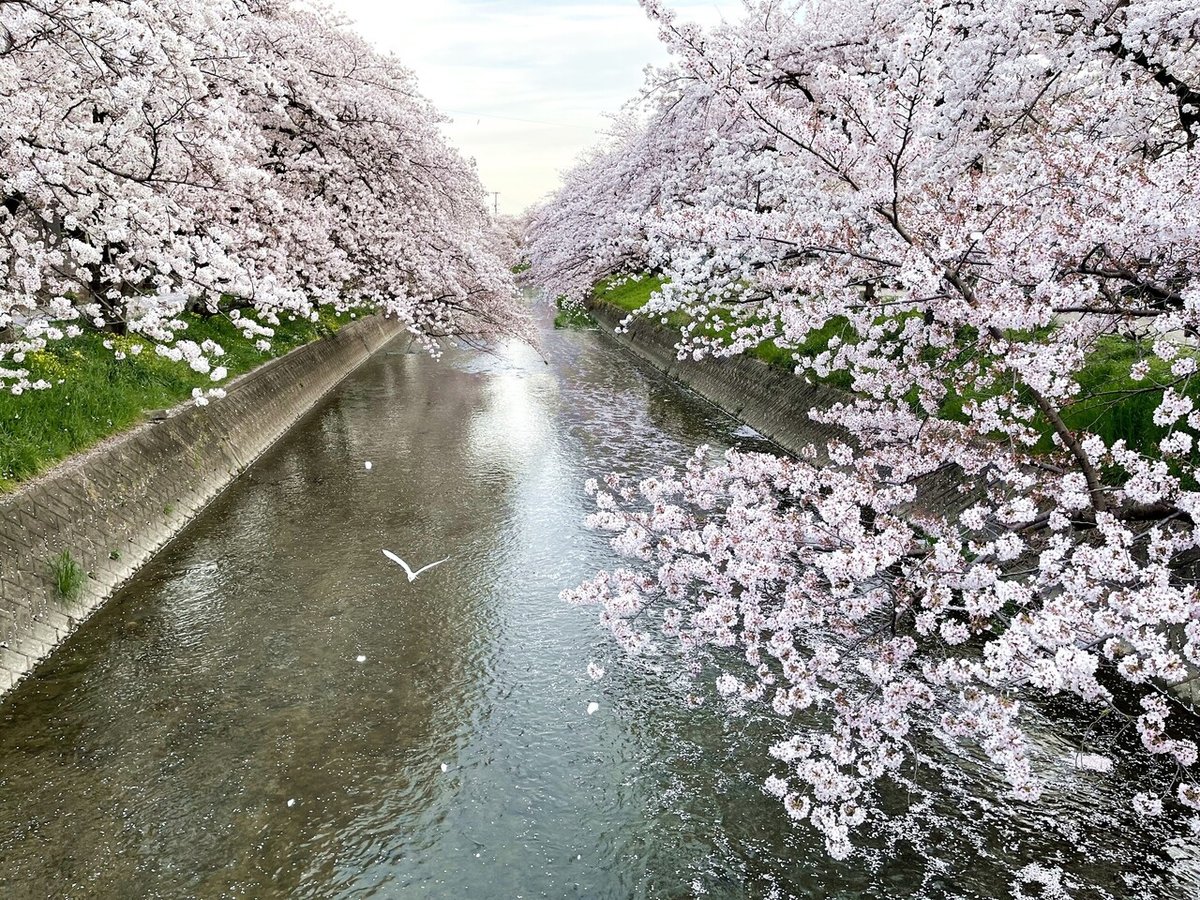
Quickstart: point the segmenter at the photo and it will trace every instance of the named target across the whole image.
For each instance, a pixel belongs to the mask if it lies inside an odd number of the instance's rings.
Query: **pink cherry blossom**
[[[936,5],[912,0],[754,0],[743,17],[706,31],[683,22],[659,0],[642,0],[675,63],[650,75],[644,96],[627,110],[611,139],[569,173],[560,191],[533,215],[526,232],[533,280],[551,295],[583,300],[598,280],[657,273],[666,283],[636,315],[665,322],[683,314],[677,348],[681,359],[739,354],[767,340],[793,354],[796,376],[850,387],[841,400],[807,415],[842,435],[787,459],[735,451],[714,462],[703,449],[684,468],[635,483],[591,484],[598,508],[588,524],[607,532],[629,565],[564,593],[569,601],[599,605],[603,622],[627,651],[679,653],[698,683],[688,695],[772,714],[791,737],[766,749],[778,764],[764,788],[842,857],[874,809],[875,786],[911,760],[914,730],[977,746],[1005,777],[1014,797],[1033,802],[1043,791],[1023,722],[1032,697],[1058,696],[1128,723],[1131,739],[1100,749],[1119,767],[1163,759],[1161,791],[1128,798],[1143,815],[1193,815],[1197,804],[1194,729],[1173,697],[1200,673],[1200,556],[1195,343],[1200,319],[1200,7],[1166,0],[1111,0],[1060,6],[1001,0]],[[1094,426],[1075,409],[1127,408],[1145,406],[1162,437],[1137,447]],[[1094,386],[1074,376],[1101,347],[1127,347],[1129,384]],[[948,472],[964,492],[929,504],[923,484]],[[1045,870],[1028,877],[1057,886]]]
[[[261,349],[267,346],[281,317],[315,319],[317,308],[374,310],[399,319],[432,351],[434,338],[450,332],[478,336],[524,331],[503,240],[487,212],[475,169],[447,145],[437,129],[442,118],[418,92],[414,76],[395,59],[377,52],[328,13],[284,0],[171,0],[125,3],[29,0],[0,6],[0,389],[32,388],[23,355],[84,329],[138,332],[177,360],[220,381],[219,348],[189,344],[180,315],[187,310],[226,316]]]

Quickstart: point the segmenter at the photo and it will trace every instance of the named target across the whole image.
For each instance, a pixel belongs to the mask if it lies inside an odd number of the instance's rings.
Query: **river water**
[[[0,897],[7,898],[438,898],[929,897],[1008,897],[1014,873],[1033,860],[1061,867],[1075,897],[1190,897],[1198,894],[1194,845],[1185,836],[1132,819],[1116,778],[1060,766],[1043,808],[1015,810],[991,775],[967,755],[930,747],[921,791],[903,798],[900,823],[846,863],[827,861],[811,831],[787,826],[780,806],[757,787],[770,768],[760,751],[769,723],[685,711],[663,676],[616,661],[593,612],[560,603],[557,593],[615,562],[604,537],[583,529],[585,478],[612,470],[645,471],[685,459],[696,445],[764,447],[739,436],[738,423],[657,377],[596,332],[545,328],[543,356],[516,344],[491,355],[453,347],[437,362],[397,341],[361,368],[236,483],[43,667],[0,704]],[[415,565],[452,557],[412,583],[380,554],[387,547]],[[1070,751],[1067,737],[1048,727],[1040,737],[1051,760]],[[595,684],[584,673],[589,659],[607,664],[611,676]]]

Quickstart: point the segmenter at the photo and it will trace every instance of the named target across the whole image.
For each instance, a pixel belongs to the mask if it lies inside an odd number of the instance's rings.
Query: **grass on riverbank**
[[[595,323],[588,313],[574,304],[568,304],[561,298],[556,303],[556,312],[553,325],[557,329],[589,329],[595,327]]]
[[[29,354],[24,362],[33,380],[46,379],[53,387],[42,391],[27,391],[19,396],[0,391],[0,493],[8,492],[69,456],[139,423],[149,411],[171,407],[189,398],[193,389],[216,387],[209,377],[158,355],[146,341],[135,336],[119,337],[109,334],[88,333],[56,343],[44,351]],[[199,343],[209,338],[222,346],[226,354],[218,360],[228,371],[231,378],[334,331],[350,319],[324,310],[319,321],[285,320],[276,328],[270,351],[260,351],[223,317],[204,318],[190,314],[181,317],[189,323],[184,336]],[[113,351],[125,351],[126,359],[117,360]],[[143,345],[144,352],[133,354],[135,345]],[[113,342],[113,350],[103,347],[104,340]]]
[[[1140,359],[1151,359],[1150,381],[1161,383],[1173,381],[1167,364],[1153,358],[1147,347],[1132,339],[1108,335],[1099,340],[1075,377],[1081,387],[1080,399],[1062,410],[1063,420],[1071,430],[1093,432],[1109,443],[1123,438],[1130,447],[1152,456],[1157,455],[1158,445],[1167,432],[1152,421],[1158,402],[1158,393],[1145,390],[1147,383],[1134,382],[1129,374],[1132,364]],[[802,346],[783,350],[770,340],[750,351],[751,355],[771,365],[794,369],[796,356],[813,356],[829,348],[831,339],[837,336],[842,342],[853,343],[858,339],[846,319],[832,319],[821,329],[810,334]],[[595,297],[629,312],[639,310],[664,283],[664,279],[649,275],[637,280],[628,280],[612,284],[603,282],[596,287]],[[964,421],[963,397],[949,396],[939,414],[946,419]],[[852,383],[847,372],[838,371],[819,381],[848,391]],[[667,325],[680,329],[689,322],[685,314],[677,312],[667,316]],[[1049,425],[1042,422],[1043,450],[1049,450],[1052,445]],[[1199,385],[1184,389],[1200,405]],[[708,328],[707,333],[717,336],[727,335],[731,329],[727,325],[724,330]],[[984,399],[986,395],[982,392],[974,400]]]
[[[614,284],[602,283],[596,288],[596,297],[613,304],[628,312],[633,312],[645,305],[653,294],[661,288],[666,281],[661,277],[648,275],[638,280],[629,280]],[[794,367],[793,354],[797,351],[780,349],[773,341],[768,340],[755,347],[750,354],[765,363],[790,369]],[[699,333],[715,337],[728,336],[732,331],[732,326],[726,325],[719,328],[706,325],[699,328]],[[684,313],[676,312],[668,315],[666,324],[678,328],[687,324],[688,318]],[[834,332],[837,323],[833,323],[828,328],[828,334],[814,335],[813,340],[823,340],[827,342]]]

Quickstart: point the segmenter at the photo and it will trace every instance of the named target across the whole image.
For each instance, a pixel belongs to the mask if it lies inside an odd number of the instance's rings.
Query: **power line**
[[[495,119],[541,125],[549,127],[566,128],[595,132],[599,130],[595,127],[568,123],[554,122],[507,116],[450,110],[441,111],[457,116]]]

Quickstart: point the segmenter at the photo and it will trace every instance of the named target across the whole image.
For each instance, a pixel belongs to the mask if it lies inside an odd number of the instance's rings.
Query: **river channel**
[[[1074,897],[1188,898],[1199,892],[1193,839],[1133,818],[1115,775],[1083,774],[1066,765],[1053,777],[1045,808],[1016,808],[970,755],[931,748],[925,785],[895,829],[846,862],[828,861],[811,831],[790,827],[777,802],[763,793],[762,723],[685,711],[666,676],[616,661],[593,611],[562,604],[557,593],[616,562],[604,536],[584,530],[584,479],[613,470],[640,472],[683,461],[699,443],[765,449],[725,415],[655,375],[596,331],[550,329],[540,354],[516,344],[490,354],[453,346],[437,361],[397,340],[356,372],[247,472],[79,633],[0,704],[0,898],[476,898],[1009,897],[1014,874],[1031,861],[1061,867]],[[412,583],[380,553],[386,547],[415,565],[451,557]],[[1049,727],[1042,738],[1051,759],[1070,743]],[[585,674],[589,659],[606,664],[611,676],[595,684]]]

